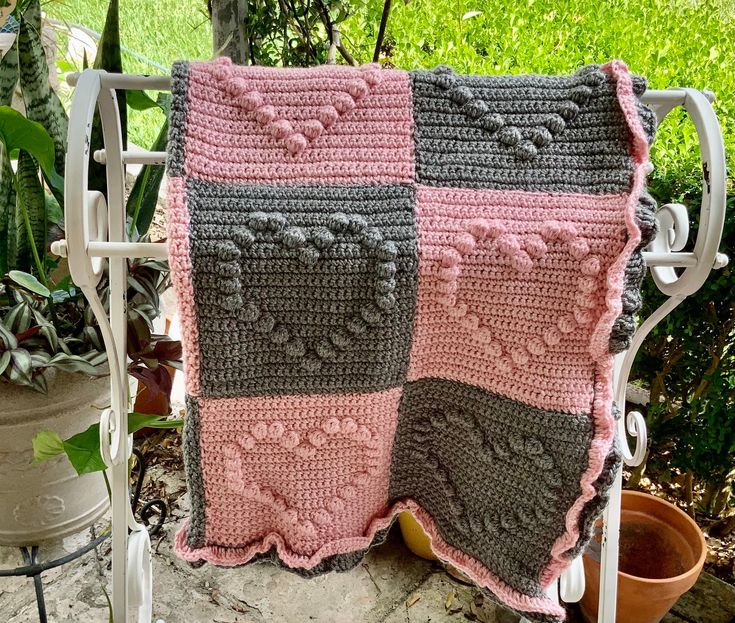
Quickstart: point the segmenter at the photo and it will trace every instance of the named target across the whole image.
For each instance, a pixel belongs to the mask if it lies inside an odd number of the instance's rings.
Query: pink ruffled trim
[[[446,543],[442,538],[429,514],[414,500],[406,499],[395,504],[386,515],[373,519],[364,536],[348,538],[328,543],[311,556],[300,555],[290,551],[279,533],[271,533],[259,541],[244,547],[207,546],[202,548],[191,548],[186,544],[187,522],[177,531],[175,539],[175,550],[180,557],[189,562],[199,562],[203,560],[222,566],[236,566],[245,564],[258,554],[266,553],[274,546],[280,560],[290,567],[297,569],[310,569],[326,558],[335,555],[346,554],[368,548],[373,541],[377,532],[388,527],[398,513],[409,509],[429,537],[432,549],[438,558],[454,566],[479,585],[488,589],[512,608],[523,612],[545,614],[565,619],[565,609],[546,597],[530,597],[519,592],[507,585],[477,560]]]
[[[613,357],[609,352],[609,336],[615,321],[622,311],[622,296],[626,266],[633,252],[640,242],[641,234],[636,218],[636,209],[645,183],[649,165],[648,143],[636,108],[632,82],[625,63],[616,59],[602,66],[602,70],[610,74],[616,81],[617,96],[632,136],[632,155],[636,164],[633,176],[633,183],[626,206],[625,218],[628,231],[628,241],[621,254],[607,272],[608,290],[606,298],[606,310],[593,331],[590,347],[590,352],[596,362],[597,379],[592,414],[595,425],[595,434],[590,446],[588,467],[580,482],[582,493],[567,513],[566,520],[566,532],[553,544],[550,563],[541,575],[541,584],[546,588],[572,563],[565,554],[576,545],[579,535],[579,518],[584,507],[596,494],[594,484],[601,472],[614,438],[615,425],[612,413],[613,393]]]

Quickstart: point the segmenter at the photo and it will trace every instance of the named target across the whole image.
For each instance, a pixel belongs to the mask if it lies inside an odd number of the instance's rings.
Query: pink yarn
[[[438,376],[472,384],[540,408],[580,414],[589,413],[597,361],[591,350],[592,335],[611,330],[594,328],[606,312],[606,302],[600,295],[586,294],[589,284],[593,290],[604,291],[602,277],[610,268],[622,277],[626,259],[620,260],[626,238],[625,210],[627,195],[596,196],[419,187],[416,202],[419,239],[421,254],[419,288],[409,380]],[[579,291],[578,303],[585,306],[570,312],[568,304]],[[514,346],[534,342],[534,350],[517,351]],[[512,318],[502,314],[506,309],[514,309]],[[491,212],[493,220],[482,218]]]
[[[408,75],[404,72],[367,67],[323,66],[303,72],[257,67],[244,67],[223,63],[191,63],[189,73],[190,88],[197,93],[197,98],[189,102],[186,141],[187,175],[217,181],[280,183],[316,182],[333,183],[382,183],[413,182],[414,176],[412,103]],[[233,96],[223,101],[221,87],[224,80]]]
[[[281,544],[285,560],[313,557],[324,548],[356,534],[364,534],[374,517],[385,516],[392,441],[395,431],[398,406],[402,390],[397,388],[372,394],[282,396],[199,399],[201,463],[207,502],[207,543],[216,543],[223,547],[237,547],[244,543],[262,543],[275,528],[283,536]],[[197,553],[208,560],[210,549],[205,548]]]
[[[171,177],[168,182],[168,202],[167,225],[168,254],[173,286],[177,298],[182,336],[184,375],[186,391],[191,395],[199,395],[199,380],[200,360],[198,332],[194,299],[189,241],[189,216],[186,200],[186,187],[184,178]]]

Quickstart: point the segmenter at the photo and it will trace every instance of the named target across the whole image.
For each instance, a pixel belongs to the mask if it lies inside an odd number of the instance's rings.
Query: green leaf
[[[9,378],[12,383],[24,385],[32,385],[32,360],[30,355],[26,349],[17,348],[10,351],[12,362],[8,369],[9,373]]]
[[[48,222],[59,226],[63,229],[62,225],[64,221],[64,211],[58,200],[52,194],[45,193],[46,207],[46,217]]]
[[[99,424],[95,423],[84,431],[73,436],[62,442],[64,452],[79,475],[97,471],[103,471],[106,467],[100,453],[99,430]],[[128,416],[128,435],[146,427],[157,428],[178,428],[182,426],[182,420],[173,420],[167,421],[159,415],[130,412]]]
[[[119,28],[119,0],[110,0],[108,6],[104,28],[98,44],[97,52],[93,66],[96,69],[103,69],[112,73],[123,73]],[[106,195],[107,184],[106,179],[106,167],[90,159],[89,166],[89,189],[99,191]],[[123,149],[127,147],[127,115],[126,94],[125,90],[116,90],[116,96],[119,110]],[[93,121],[91,136],[91,153],[103,147],[101,120],[98,112],[96,112]]]
[[[148,110],[148,109],[160,107],[160,104],[149,96],[142,90],[128,90],[126,93],[126,102],[129,107],[135,110],[140,111]]]
[[[126,207],[127,213],[132,219],[130,231],[137,230],[140,235],[146,234],[151,224],[159,197],[160,188],[164,175],[165,167],[161,165],[144,165],[137,177],[129,195]],[[152,147],[152,151],[166,151],[169,123],[165,121]]]
[[[5,54],[0,62],[0,105],[11,105],[13,96],[15,92],[18,79],[18,48],[17,39]]]
[[[32,318],[32,313],[30,307],[25,303],[21,303],[12,308],[10,312],[4,317],[4,323],[8,329],[17,335],[27,330],[30,326]]]
[[[0,274],[6,274],[9,268],[9,256],[11,245],[9,237],[12,237],[15,241],[16,229],[11,223],[11,214],[14,220],[16,201],[16,195],[14,177],[14,173],[11,166],[9,155],[3,144],[0,143],[0,263]]]
[[[0,323],[0,338],[4,343],[6,349],[12,349],[17,348],[18,343],[15,336],[9,329],[5,324],[6,320],[4,317],[2,325]]]
[[[98,368],[82,357],[77,355],[70,355],[62,352],[55,355],[48,361],[48,366],[56,368],[68,372],[79,372],[95,376],[105,375],[105,371]]]
[[[84,431],[73,436],[63,442],[63,449],[76,472],[80,475],[97,471],[103,471],[106,467],[100,452],[99,424],[94,424]]]
[[[0,375],[4,373],[8,366],[11,360],[11,356],[10,352],[5,350],[0,357]]]
[[[40,431],[32,438],[32,443],[34,454],[34,464],[36,464],[62,454],[64,451],[63,441],[57,433],[52,431]]]
[[[49,80],[49,70],[47,60],[41,39],[41,9],[39,0],[30,0],[20,18],[20,28],[18,36],[19,79],[28,118],[39,123],[49,134],[55,149],[55,170],[51,168],[53,172],[64,170],[64,165],[68,127],[68,117],[58,96],[51,87]],[[61,187],[52,182],[53,186],[61,193]],[[44,173],[49,177],[49,169],[44,168]]]
[[[47,394],[48,392],[48,385],[47,380],[43,373],[39,373],[33,377],[31,387],[36,391],[40,393]]]
[[[19,244],[19,254],[24,260],[23,266],[30,266],[35,256],[33,249],[39,258],[44,258],[47,242],[46,205],[45,194],[39,176],[38,168],[32,157],[24,150],[20,150],[18,159],[17,180],[16,227]],[[20,254],[23,248],[24,253]]]
[[[54,142],[49,134],[41,124],[26,118],[19,112],[7,106],[0,106],[0,140],[9,154],[17,149],[21,149],[32,155],[41,167],[51,186],[63,193],[63,179],[56,171],[54,167],[54,157],[55,151]]]
[[[50,296],[50,291],[31,274],[17,270],[11,270],[8,275],[11,280],[30,291],[46,298]]]
[[[128,432],[131,434],[146,427],[153,428],[180,428],[183,424],[183,420],[179,419],[171,420],[167,420],[159,414],[147,414],[135,412],[128,413]]]

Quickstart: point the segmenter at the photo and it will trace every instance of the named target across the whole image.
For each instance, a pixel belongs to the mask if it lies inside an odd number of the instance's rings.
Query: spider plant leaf
[[[0,339],[3,342],[6,349],[13,349],[17,348],[18,344],[17,338],[16,338],[14,333],[8,328],[6,324],[7,320],[8,319],[4,318],[2,323],[0,323]]]
[[[67,372],[81,372],[89,375],[96,376],[104,375],[105,371],[93,365],[81,356],[67,354],[62,352],[55,355],[49,360],[48,365]]]
[[[0,375],[4,373],[11,361],[11,356],[10,352],[6,350],[0,356]]]
[[[32,316],[31,310],[27,304],[23,303],[15,306],[5,315],[5,323],[9,330],[16,334],[16,335],[25,331],[30,327]],[[17,338],[22,340],[22,337]]]

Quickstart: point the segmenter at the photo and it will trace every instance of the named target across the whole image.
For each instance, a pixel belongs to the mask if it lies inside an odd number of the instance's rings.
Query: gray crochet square
[[[187,192],[190,217],[190,241],[200,355],[200,380],[202,395],[215,397],[279,394],[376,391],[400,385],[406,376],[416,296],[418,257],[414,212],[414,188],[402,185],[329,186],[303,185],[276,186],[215,183],[190,179]]]
[[[397,431],[393,449],[389,493],[391,503],[402,498],[413,498],[432,516],[440,533],[447,543],[476,558],[512,587],[528,595],[541,596],[543,591],[538,581],[554,542],[565,532],[565,515],[581,492],[579,483],[587,464],[587,450],[594,430],[589,416],[544,411],[460,382],[441,379],[422,379],[405,385],[400,407]]]
[[[629,145],[629,133],[615,94],[615,86],[610,77],[596,66],[587,66],[571,76],[480,76],[455,74],[450,68],[441,66],[434,71],[411,71],[414,104],[417,182],[428,186],[460,187],[601,194],[621,192],[630,188],[633,168]],[[634,87],[639,93],[645,88],[645,82],[635,78]],[[650,122],[651,112],[641,105],[640,112]]]

